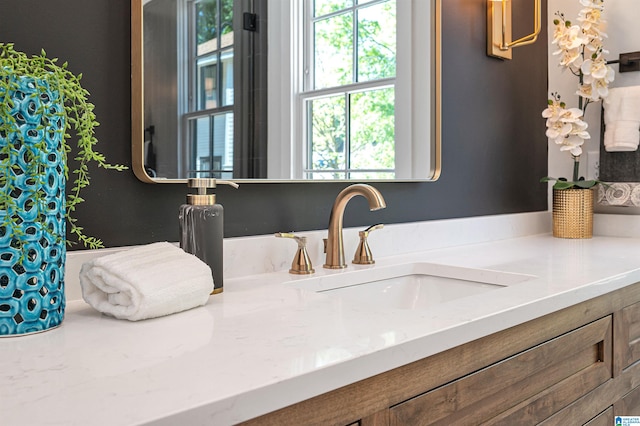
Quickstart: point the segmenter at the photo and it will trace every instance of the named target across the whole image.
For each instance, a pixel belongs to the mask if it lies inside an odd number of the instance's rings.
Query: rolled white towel
[[[637,150],[640,142],[640,86],[634,86],[630,87],[625,87],[613,88],[609,90],[609,94],[604,101],[604,113],[605,129],[604,142],[605,150],[609,152],[622,151],[633,151]]]
[[[83,299],[98,311],[118,318],[134,321],[167,315],[204,305],[213,289],[213,280],[210,267],[194,256],[167,242],[159,242],[100,257],[83,264],[79,275]]]

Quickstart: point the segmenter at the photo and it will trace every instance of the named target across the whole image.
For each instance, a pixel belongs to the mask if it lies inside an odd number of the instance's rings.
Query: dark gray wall
[[[345,226],[366,225],[377,222],[389,223],[546,210],[547,187],[537,181],[547,173],[547,145],[544,120],[539,116],[547,102],[547,51],[545,29],[538,43],[514,50],[514,60],[507,62],[486,57],[486,16],[484,0],[443,0],[443,172],[439,181],[431,183],[384,183],[376,184],[387,200],[388,209],[369,213],[361,196],[353,200],[345,215]],[[101,125],[98,129],[99,147],[112,162],[130,164],[130,3],[126,0],[1,0],[0,5],[0,42],[15,42],[18,49],[32,53],[44,48],[50,55],[69,61],[71,70],[84,73],[84,85],[91,93]],[[177,241],[177,212],[186,191],[179,185],[152,185],[140,183],[130,171],[120,173],[94,170],[91,186],[77,215],[88,233],[102,238],[107,246],[139,244],[162,240]],[[297,184],[246,184],[236,191],[222,186],[218,192],[219,201],[225,206],[225,236],[264,234],[279,231],[299,231],[326,228],[332,201],[346,183]],[[514,38],[532,27],[531,10],[526,17],[515,7]]]

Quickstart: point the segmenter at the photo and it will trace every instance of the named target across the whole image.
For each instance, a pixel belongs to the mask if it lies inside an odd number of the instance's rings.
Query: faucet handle
[[[288,238],[293,239],[298,243],[298,248],[289,271],[292,274],[311,274],[315,272],[314,270],[306,248],[307,237],[303,236],[298,236],[292,233],[284,233],[280,232],[275,234],[275,237],[282,238]]]
[[[367,238],[372,231],[383,228],[385,226],[382,224],[377,224],[369,227],[363,231],[359,232],[360,241],[353,259],[352,263],[357,264],[375,264],[370,248],[368,244]]]

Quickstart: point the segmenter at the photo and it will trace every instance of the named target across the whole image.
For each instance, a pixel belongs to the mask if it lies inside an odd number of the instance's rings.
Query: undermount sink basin
[[[503,288],[526,281],[536,277],[529,275],[482,269],[467,268],[421,262],[397,265],[345,271],[296,281],[295,287],[338,297],[345,300],[363,303],[379,308],[421,310],[465,297]]]

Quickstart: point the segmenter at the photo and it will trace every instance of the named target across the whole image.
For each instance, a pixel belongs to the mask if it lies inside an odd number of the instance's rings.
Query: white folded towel
[[[198,258],[167,242],[159,242],[100,257],[82,265],[79,277],[84,300],[97,310],[120,319],[126,319],[134,321],[162,316],[205,305],[214,286],[210,267]]]
[[[640,142],[640,86],[611,88],[607,97],[604,101],[604,113],[605,129],[604,142],[605,150],[609,152],[622,151],[633,151],[637,150]]]

